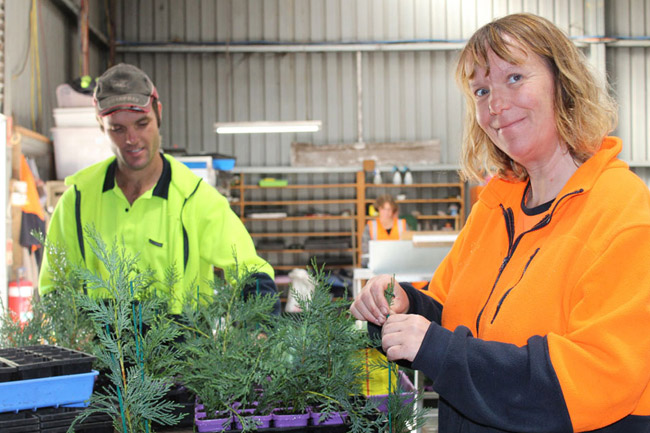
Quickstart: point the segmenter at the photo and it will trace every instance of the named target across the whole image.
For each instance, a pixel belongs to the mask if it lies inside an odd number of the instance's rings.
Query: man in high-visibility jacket
[[[214,280],[214,267],[228,271],[248,269],[253,272],[253,281],[244,289],[244,293],[277,294],[272,266],[257,255],[252,239],[241,221],[231,209],[227,199],[176,159],[161,152],[160,124],[162,107],[154,84],[143,71],[133,65],[119,64],[109,69],[97,79],[94,100],[99,126],[109,140],[114,156],[80,171],[65,180],[70,187],[62,196],[52,216],[47,238],[51,245],[65,248],[67,260],[105,275],[107,271],[91,251],[84,230],[91,223],[109,246],[116,238],[129,255],[138,255],[142,268],[152,268],[160,281],[172,267],[181,278],[172,290],[170,312],[176,314],[181,312],[183,299],[188,292],[195,293],[198,288],[201,293],[211,296],[209,281]],[[39,288],[41,295],[55,290],[49,258],[46,253],[41,270]],[[93,288],[92,296],[103,297],[109,296],[104,289]],[[279,300],[274,309],[279,314]]]

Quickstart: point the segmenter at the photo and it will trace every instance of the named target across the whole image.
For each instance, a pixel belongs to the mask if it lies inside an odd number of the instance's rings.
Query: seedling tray
[[[66,433],[71,424],[78,415],[83,412],[84,408],[65,408],[51,408],[38,410],[35,414],[40,421],[40,433]],[[93,414],[87,418],[81,423],[75,424],[75,432],[82,432],[97,433],[102,432],[113,433],[112,418],[106,414]]]
[[[343,425],[311,425],[300,427],[266,428],[258,429],[257,433],[278,433],[282,432],[301,433],[344,433],[349,431],[349,425],[341,424]],[[214,431],[204,430],[204,432],[209,433],[221,432],[226,433],[241,433],[243,430],[212,430]]]
[[[36,409],[46,407],[56,407],[67,405],[85,406],[92,393],[95,378],[98,374],[97,370],[88,373],[23,380],[0,383],[0,412],[15,412],[26,409]]]
[[[7,433],[30,432],[39,432],[39,420],[33,413],[27,412],[21,412],[17,413],[10,413],[0,414],[0,432]]]
[[[17,348],[10,348],[0,349],[0,382],[18,381],[56,376],[77,374],[90,372],[95,358],[82,352],[56,346],[46,345],[37,345]]]
[[[25,346],[24,349],[38,355],[50,358],[53,363],[53,375],[70,375],[90,372],[92,369],[92,364],[96,358],[83,352],[58,346],[48,345],[35,345],[33,346]]]

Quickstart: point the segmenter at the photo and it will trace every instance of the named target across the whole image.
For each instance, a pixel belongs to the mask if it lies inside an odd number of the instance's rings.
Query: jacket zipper
[[[556,201],[551,212],[547,214],[533,227],[529,230],[522,233],[513,241],[514,235],[514,214],[511,208],[505,208],[501,203],[500,205],[505,222],[508,238],[508,251],[501,264],[495,281],[487,298],[476,319],[476,335],[478,338],[481,318],[495,290],[501,276],[505,268],[514,254],[517,247],[524,235],[543,228],[549,224],[559,204],[565,199],[569,197],[584,192],[582,188],[566,194]],[[499,302],[497,309],[490,323],[493,323],[498,313],[502,303],[510,292],[516,286],[512,286],[504,295]],[[528,267],[539,250],[539,247],[529,259],[519,280],[520,282]]]
[[[183,262],[183,272],[185,273],[187,265],[189,258],[189,238],[183,220],[183,216],[184,208],[189,199],[195,194],[199,187],[201,183],[202,179],[199,179],[194,189],[185,199],[181,208],[180,215],[180,219],[183,236],[183,253],[184,257]]]
[[[506,292],[498,302],[496,310],[490,323],[492,324],[496,318],[504,301],[512,290],[514,289],[521,280],[525,274],[530,264],[535,256],[539,252],[540,248],[537,248],[534,252],[530,257],[524,268],[520,277],[516,284],[507,290]]]

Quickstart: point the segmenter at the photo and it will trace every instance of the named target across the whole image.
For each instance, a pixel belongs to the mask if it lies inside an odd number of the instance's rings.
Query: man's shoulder
[[[80,189],[84,189],[89,186],[99,183],[103,184],[108,167],[115,159],[114,155],[110,157],[76,172],[76,173],[65,178],[65,184],[70,186],[75,185]]]
[[[187,197],[199,195],[203,197],[208,196],[212,199],[218,200],[220,198],[225,198],[213,187],[203,180],[196,174],[189,169],[186,165],[169,155],[165,154],[165,158],[169,161],[171,169],[171,184],[185,197]]]

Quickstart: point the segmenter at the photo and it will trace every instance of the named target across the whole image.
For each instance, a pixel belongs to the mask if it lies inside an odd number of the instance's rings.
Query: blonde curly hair
[[[529,177],[526,169],[496,147],[477,123],[474,98],[468,82],[474,77],[476,67],[484,68],[489,73],[488,52],[492,51],[500,58],[512,64],[522,63],[521,51],[537,54],[549,65],[554,77],[554,103],[556,128],[568,151],[576,162],[584,162],[600,148],[603,138],[615,128],[618,120],[616,101],[610,96],[608,86],[593,84],[599,82],[583,54],[558,27],[545,18],[527,13],[518,13],[494,20],[476,31],[461,51],[456,70],[456,80],[466,99],[466,107],[461,159],[461,168],[465,179],[481,181],[489,174],[512,180],[525,180]]]

